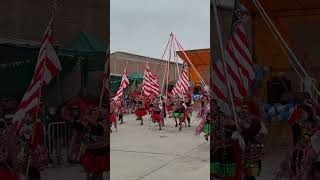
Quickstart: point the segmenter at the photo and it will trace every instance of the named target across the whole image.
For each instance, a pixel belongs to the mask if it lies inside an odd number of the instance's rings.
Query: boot
[[[209,134],[208,134],[204,135],[204,136],[207,142],[208,140]]]
[[[179,126],[179,131],[182,131],[182,123],[180,123]]]
[[[188,118],[187,117],[188,127],[191,127],[190,122],[190,118]]]
[[[143,125],[143,119],[141,119],[141,124],[139,125]]]

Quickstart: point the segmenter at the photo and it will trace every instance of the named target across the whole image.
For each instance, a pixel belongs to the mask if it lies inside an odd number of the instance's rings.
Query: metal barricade
[[[55,159],[57,160],[60,165],[61,161],[65,161],[67,157],[67,153],[69,148],[69,144],[71,137],[71,129],[70,125],[65,122],[56,122],[52,123],[49,123],[47,131],[48,138],[46,143],[48,148],[49,156],[55,163]]]

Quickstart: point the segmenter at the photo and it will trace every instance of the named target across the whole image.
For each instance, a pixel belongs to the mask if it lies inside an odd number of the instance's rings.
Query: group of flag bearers
[[[175,127],[178,127],[181,132],[183,123],[184,123],[186,127],[191,127],[192,105],[192,100],[190,95],[184,98],[177,96],[169,95],[168,98],[164,98],[161,96],[155,96],[145,97],[141,95],[135,96],[136,105],[134,111],[136,116],[136,120],[140,121],[140,125],[144,125],[145,117],[150,115],[150,118],[153,123],[157,123],[159,126],[159,130],[162,130],[162,128],[165,124],[165,119],[167,116],[174,119],[175,123]],[[112,98],[110,101],[110,128],[115,127],[118,120],[122,125],[124,115],[126,114],[123,107],[123,103],[116,103]]]

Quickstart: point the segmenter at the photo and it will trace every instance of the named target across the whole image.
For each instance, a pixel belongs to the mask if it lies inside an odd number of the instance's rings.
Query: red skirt
[[[112,123],[116,122],[116,115],[112,114],[110,114],[109,121]]]
[[[173,106],[169,106],[166,108],[168,112],[172,112],[174,109],[174,107]]]
[[[85,170],[90,173],[101,173],[106,172],[110,170],[110,162],[108,155],[107,157],[107,153],[102,155],[95,155],[94,153],[88,152],[86,151],[82,157],[81,159],[81,163]]]
[[[146,115],[147,115],[147,111],[145,109],[141,110],[137,109],[135,112],[135,113],[138,117],[142,117]]]
[[[161,114],[158,114],[153,112],[151,118],[156,121],[159,122],[163,121],[162,120],[162,118]]]
[[[19,180],[20,178],[19,179],[18,174],[15,173],[6,168],[0,168],[0,179],[3,180]]]

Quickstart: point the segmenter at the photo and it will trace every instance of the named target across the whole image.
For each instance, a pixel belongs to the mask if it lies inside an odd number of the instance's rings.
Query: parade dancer
[[[135,113],[137,117],[137,120],[141,120],[141,124],[139,125],[143,125],[143,116],[147,115],[147,111],[146,111],[144,102],[143,101],[142,97],[141,96],[137,103],[137,109]]]
[[[81,139],[83,138],[84,134],[84,126],[82,120],[82,116],[80,108],[80,106],[76,104],[73,104],[71,108],[71,113],[69,118],[71,125],[71,133],[70,148],[68,154],[68,159],[70,163],[78,163],[79,161],[79,159],[78,159],[81,143]]]
[[[123,124],[123,116],[125,113],[124,105],[124,101],[123,98],[120,98],[117,104],[117,112],[120,123],[121,124]]]
[[[88,120],[88,124],[85,129],[85,136],[83,144],[83,150],[81,153],[81,163],[87,173],[87,180],[103,180],[103,173],[109,170],[108,148],[106,136],[106,130],[104,125],[100,122],[99,122],[97,109],[93,108],[89,110]]]
[[[153,121],[153,123],[158,123],[159,125],[159,130],[162,130],[161,126],[163,122],[163,118],[162,105],[161,101],[158,100],[160,99],[156,99],[153,104],[152,113],[151,112],[151,117]]]
[[[189,98],[188,98],[185,104],[186,105],[186,109],[184,114],[184,118],[187,120],[188,126],[189,127],[191,127],[191,123],[192,111],[192,100]]]
[[[237,127],[234,120],[228,118],[224,116],[224,114],[220,111],[217,105],[216,101],[212,100],[211,106],[212,110],[212,114],[210,113],[209,121],[211,126],[210,128],[211,132],[210,136],[212,138],[210,142],[211,154],[211,164],[210,168],[211,174],[210,176],[214,178],[226,180],[241,180],[241,173],[242,169],[241,156],[242,149],[244,148],[243,141],[239,140],[235,135],[237,130]]]
[[[243,103],[239,113],[239,119],[240,133],[245,142],[244,159],[243,158],[244,164],[244,175],[246,180],[255,180],[255,177],[260,175],[262,166],[263,152],[264,147],[263,140],[267,133],[267,129],[262,121],[260,116],[256,116],[260,114],[260,113],[257,107],[254,102],[248,101],[243,102]]]
[[[289,162],[290,167],[289,172],[289,176],[294,180],[309,180],[309,176],[308,172],[313,171],[312,168],[313,163],[316,159],[319,154],[319,147],[320,141],[319,134],[319,120],[315,113],[313,108],[311,104],[307,103],[302,104],[297,106],[295,110],[291,116],[288,121],[292,125],[293,129],[293,140],[294,140],[292,149],[289,154]]]
[[[22,147],[18,155],[19,167],[23,175],[27,176],[29,180],[40,180],[41,178],[40,172],[43,168],[47,166],[48,162],[48,153],[44,146],[44,131],[42,123],[36,119],[36,110],[32,110],[27,112],[22,122],[18,123],[20,126],[16,126],[18,135],[20,138],[22,143]]]
[[[4,120],[0,118],[0,179],[3,180],[16,180],[20,179],[19,176],[18,171],[16,167],[17,160],[16,157],[16,142],[14,134],[9,131],[11,131]]]
[[[208,104],[209,103],[206,95],[202,95],[200,99],[201,103],[201,106],[200,111],[199,111],[197,116],[199,117],[197,118],[202,118],[205,113],[203,112],[205,112],[206,104]]]
[[[112,126],[114,123],[115,127],[117,125],[115,125],[117,120],[116,113],[116,104],[114,100],[112,99],[110,99],[110,109],[109,120],[110,128],[110,132],[112,132]]]
[[[178,102],[177,100],[178,103],[175,108],[175,111],[173,112],[173,116],[175,120],[176,125],[174,126],[176,127],[178,126],[178,122],[177,119],[179,119],[179,131],[183,130],[182,129],[182,123],[185,122],[184,119],[185,107],[185,105],[183,101],[179,101],[179,98],[178,100],[177,98]]]
[[[168,113],[168,117],[171,118],[172,116],[172,114],[174,110],[174,101],[172,97],[173,96],[169,96],[167,99],[167,103],[165,104],[167,104],[166,109]]]
[[[219,112],[216,105],[213,105],[213,116],[212,116],[210,111],[210,107],[208,103],[207,105],[204,114],[201,121],[197,127],[195,131],[195,135],[200,135],[203,131],[205,139],[208,141],[208,139],[210,135],[212,128],[212,117],[215,116],[217,116],[217,112],[218,114]],[[213,101],[212,103],[214,103]]]

